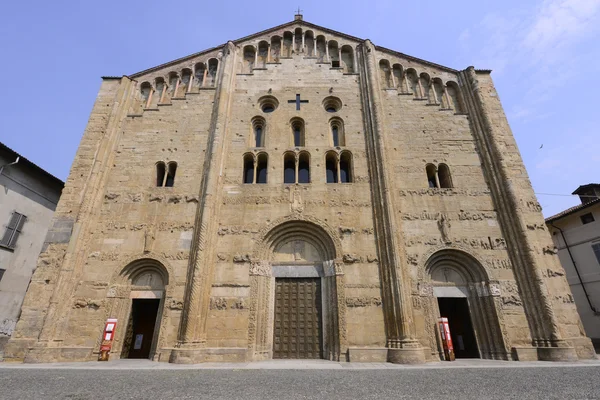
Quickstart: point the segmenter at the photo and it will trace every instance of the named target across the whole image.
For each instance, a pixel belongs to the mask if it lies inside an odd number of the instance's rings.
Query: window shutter
[[[0,241],[0,245],[2,245],[10,248],[14,247],[20,234],[26,219],[26,216],[16,212],[14,212],[7,226],[5,233]]]
[[[595,254],[597,260],[600,265],[600,243],[597,243],[592,245],[592,248]]]

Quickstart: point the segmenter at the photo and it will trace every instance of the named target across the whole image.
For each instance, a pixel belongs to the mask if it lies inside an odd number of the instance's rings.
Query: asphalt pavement
[[[508,362],[461,364],[400,368],[377,365],[373,366],[342,363],[301,364],[287,363],[265,363],[262,368],[232,368],[218,369],[179,367],[161,363],[130,364],[117,362],[104,364],[92,363],[81,363],[84,367],[58,364],[50,365],[0,364],[0,399],[63,399],[76,400],[99,399],[180,399],[243,400],[266,399],[434,399],[521,399],[600,399],[600,364],[596,362],[585,364],[520,363]]]

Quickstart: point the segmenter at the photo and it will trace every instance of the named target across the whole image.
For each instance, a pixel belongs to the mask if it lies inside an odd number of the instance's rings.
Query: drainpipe
[[[585,294],[588,303],[591,309],[595,314],[599,314],[599,312],[592,303],[589,295],[584,284],[579,271],[576,264],[573,256],[571,252],[570,247],[567,242],[563,231],[561,228],[556,226],[551,222],[550,225],[560,231],[562,238],[571,260],[573,266],[576,272],[579,281]]]

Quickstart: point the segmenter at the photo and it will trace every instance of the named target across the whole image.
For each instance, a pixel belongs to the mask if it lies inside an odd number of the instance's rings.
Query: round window
[[[261,110],[265,113],[270,113],[274,112],[277,108],[279,104],[278,100],[275,97],[271,96],[263,96],[258,100],[258,104]]]
[[[323,100],[323,105],[326,112],[333,113],[340,111],[342,107],[342,103],[340,99],[336,97],[332,96],[328,97]]]

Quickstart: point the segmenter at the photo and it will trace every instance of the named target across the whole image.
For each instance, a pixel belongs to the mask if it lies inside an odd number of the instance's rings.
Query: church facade
[[[143,358],[180,363],[264,360],[274,358],[319,358],[332,360],[413,363],[444,359],[437,319],[448,317],[456,356],[508,360],[574,360],[594,357],[521,158],[488,70],[456,70],[428,62],[307,22],[298,14],[294,21],[130,76],[104,78],[26,297],[14,335],[5,350],[5,359],[29,362],[96,360],[107,319],[117,319],[110,358]]]

